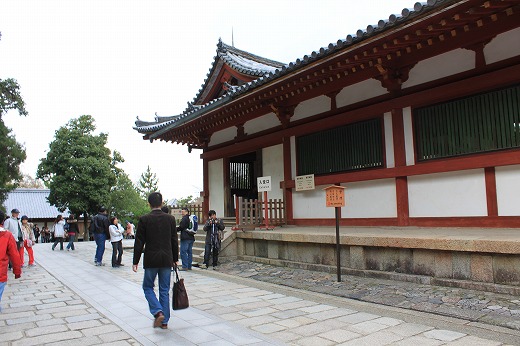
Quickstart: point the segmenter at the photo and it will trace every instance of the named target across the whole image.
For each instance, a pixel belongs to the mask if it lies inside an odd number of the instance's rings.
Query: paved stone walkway
[[[336,274],[332,274],[312,271],[279,267],[264,264],[242,261],[228,261],[221,265],[220,271],[233,275],[250,278],[261,281],[266,282],[363,301],[437,314],[490,324],[520,330],[520,297],[465,289],[401,282],[389,280],[365,278],[356,276],[342,275],[342,282],[338,283]]]
[[[10,278],[2,301],[3,311],[0,315],[0,345],[138,345],[317,345],[520,345],[520,331],[471,321],[349,299],[243,278],[237,275],[239,262],[222,266],[221,271],[195,270],[183,273],[190,298],[191,308],[174,312],[168,330],[154,329],[141,288],[143,270],[133,274],[130,267],[131,253],[124,253],[124,268],[98,267],[93,266],[94,243],[77,243],[77,251],[51,251],[49,244],[37,244],[35,248],[37,267],[27,268],[19,281]],[[232,276],[225,273],[232,268],[236,271]]]

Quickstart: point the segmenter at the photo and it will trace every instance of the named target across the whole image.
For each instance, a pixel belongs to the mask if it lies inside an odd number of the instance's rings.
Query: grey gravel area
[[[520,297],[494,293],[458,288],[428,285],[379,279],[366,278],[347,275],[342,275],[342,282],[338,282],[335,274],[283,267],[245,261],[225,261],[218,267],[219,271],[228,274],[300,289],[363,301],[453,317],[520,330]]]

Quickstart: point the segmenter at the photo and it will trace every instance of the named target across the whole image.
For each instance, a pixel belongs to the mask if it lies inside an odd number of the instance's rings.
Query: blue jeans
[[[75,250],[74,244],[75,236],[76,235],[69,235],[69,242],[66,248],[69,249]]]
[[[105,246],[106,236],[104,233],[94,233],[94,239],[96,243],[97,247],[96,250],[95,259],[96,263],[102,263],[102,258],[105,250]]]
[[[0,302],[1,304],[1,300],[6,284],[6,282],[0,282]],[[0,304],[0,312],[2,311],[1,306]]]
[[[167,324],[170,317],[170,306],[169,297],[171,277],[171,267],[166,267],[164,268],[144,268],[144,275],[142,287],[143,287],[144,294],[149,306],[150,313],[154,316],[159,312],[163,312],[164,316],[163,324]],[[154,281],[158,274],[159,296],[159,301],[157,298],[154,291]]]
[[[180,243],[180,252],[182,264],[182,267],[187,269],[191,269],[192,265],[192,249],[194,242],[194,240],[181,240]]]

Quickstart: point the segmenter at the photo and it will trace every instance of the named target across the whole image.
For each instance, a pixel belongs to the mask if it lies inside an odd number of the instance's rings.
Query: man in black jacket
[[[153,324],[154,328],[160,327],[166,330],[170,315],[170,307],[169,298],[171,275],[171,268],[175,265],[178,260],[178,245],[175,218],[171,215],[161,211],[162,199],[162,195],[157,192],[153,192],[148,196],[148,201],[152,210],[150,213],[140,217],[135,238],[133,261],[133,271],[137,272],[139,262],[145,246],[146,250],[144,254],[144,266],[143,290],[151,313],[155,318]],[[154,291],[154,281],[158,275],[159,300]]]
[[[91,221],[94,235],[94,239],[97,245],[95,257],[95,262],[96,266],[103,266],[102,260],[105,249],[105,240],[110,239],[109,230],[109,222],[106,209],[100,206],[98,214],[93,217]]]
[[[210,257],[212,258],[212,262],[213,270],[216,270],[218,265],[218,255],[220,250],[223,233],[225,226],[222,220],[217,218],[215,210],[210,210],[208,214],[209,217],[205,224],[204,229],[206,233],[205,243],[204,262],[206,270],[209,266]]]
[[[190,225],[190,213],[188,208],[184,207],[181,211],[182,215],[183,215],[178,227],[177,226],[177,231],[180,232],[180,252],[182,264],[182,268],[180,270],[192,270],[192,250],[195,239],[195,234],[188,232]]]

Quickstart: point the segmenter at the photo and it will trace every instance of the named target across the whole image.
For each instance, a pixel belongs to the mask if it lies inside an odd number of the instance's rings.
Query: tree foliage
[[[152,192],[159,192],[158,185],[158,180],[156,174],[151,172],[150,166],[147,166],[147,170],[141,174],[140,178],[137,185],[137,188],[139,192],[144,199],[147,199],[149,194]]]
[[[20,171],[20,165],[26,158],[26,153],[24,148],[16,140],[10,129],[6,127],[2,120],[0,118],[0,197],[0,205],[4,202],[7,197],[7,194],[17,186],[17,182],[22,179],[22,175]],[[0,94],[0,100],[2,97]]]
[[[34,178],[27,174],[23,174],[22,180],[19,183],[18,187],[23,188],[42,189],[44,188],[44,185],[41,180],[37,179]]]
[[[83,213],[94,214],[98,209],[100,205],[104,205],[108,202],[111,189],[115,184],[119,170],[114,166],[122,159],[118,153],[114,153],[112,158],[110,150],[106,147],[107,135],[103,133],[93,135],[96,129],[93,117],[89,115],[83,115],[78,118],[70,120],[67,124],[56,131],[54,139],[50,144],[46,158],[41,159],[37,172],[37,177],[43,180],[50,190],[49,202],[60,210],[69,209],[72,213],[79,215]]]
[[[19,114],[25,116],[29,114],[25,108],[25,103],[20,93],[20,87],[18,83],[15,79],[9,78],[4,80],[0,79],[0,120],[4,114],[9,110],[18,110]]]
[[[127,174],[120,172],[117,176],[115,185],[111,190],[109,196],[108,209],[119,219],[123,221],[128,220],[135,224],[137,223],[139,216],[146,214],[149,210],[147,203],[141,196]]]

